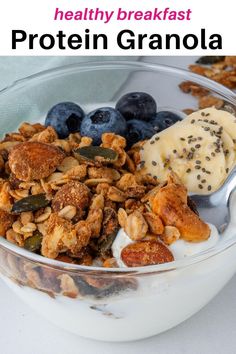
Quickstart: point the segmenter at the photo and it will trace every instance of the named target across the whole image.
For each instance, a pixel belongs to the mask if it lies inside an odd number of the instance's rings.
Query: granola
[[[89,149],[92,142],[90,138],[80,137],[78,133],[70,134],[68,138],[58,139],[57,133],[53,128],[35,124],[23,123],[17,133],[8,134],[0,144],[0,151],[7,149],[4,143],[11,141],[13,145],[8,147],[8,154],[2,154],[2,170],[0,208],[0,218],[1,234],[11,242],[47,257],[60,260],[68,263],[87,264],[91,265],[95,261],[106,267],[110,264],[115,265],[112,259],[111,247],[119,228],[123,228],[133,242],[146,241],[162,242],[162,249],[179,237],[178,230],[172,226],[172,221],[167,219],[158,203],[166,188],[164,184],[159,184],[157,179],[139,170],[139,160],[137,156],[143,144],[139,143],[135,145],[127,152],[126,147],[126,141],[123,137],[110,133],[103,134],[101,146]],[[63,281],[63,286],[65,291],[67,284],[72,284],[68,279]],[[182,188],[174,185],[178,191],[173,190],[174,195]],[[105,156],[113,156],[107,160]]]
[[[207,56],[201,58],[197,60],[195,65],[190,65],[188,69],[192,72],[208,78],[221,84],[232,90],[236,89],[236,61],[235,56]],[[210,107],[214,106],[218,109],[224,109],[228,110],[235,115],[235,112],[231,112],[232,106],[230,110],[222,99],[216,96],[211,96],[210,91],[198,84],[190,81],[183,81],[179,86],[182,91],[186,93],[190,94],[198,99],[198,107],[201,109]],[[194,111],[191,109],[187,109],[183,111],[188,115]]]

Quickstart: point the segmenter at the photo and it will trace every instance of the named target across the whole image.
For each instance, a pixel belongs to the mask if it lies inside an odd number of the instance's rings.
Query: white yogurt
[[[220,237],[216,228],[214,225],[209,224],[211,231],[210,238],[209,236],[208,240],[196,243],[184,241],[183,239],[178,240],[173,243],[169,247],[173,255],[175,260],[179,260],[189,256],[195,255],[204,251],[206,251],[214,247],[219,241]],[[121,253],[123,248],[134,242],[128,236],[123,229],[120,229],[114,242],[113,241],[112,249],[113,257],[116,258],[119,267],[127,267],[124,263],[121,258]]]

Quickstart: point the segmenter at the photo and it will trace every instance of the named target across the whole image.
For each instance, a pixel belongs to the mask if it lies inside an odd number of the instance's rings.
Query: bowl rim
[[[2,96],[20,88],[20,87],[39,79],[45,79],[49,76],[56,76],[59,74],[72,72],[79,69],[82,72],[99,70],[104,69],[133,69],[140,69],[148,71],[161,72],[170,75],[186,77],[187,81],[194,81],[203,86],[224,97],[231,103],[236,106],[236,96],[234,92],[220,84],[209,79],[184,69],[172,66],[159,64],[155,64],[143,61],[121,60],[109,60],[102,62],[95,60],[91,60],[57,67],[39,72],[14,81],[4,88],[0,90],[0,95]],[[41,265],[78,273],[80,272],[105,274],[128,275],[149,275],[155,273],[163,273],[190,266],[208,259],[222,253],[236,244],[236,237],[219,243],[215,246],[207,250],[185,258],[167,263],[140,267],[114,268],[106,268],[95,266],[86,266],[67,263],[42,256],[29,251],[8,241],[4,237],[0,237],[0,247],[7,251]]]

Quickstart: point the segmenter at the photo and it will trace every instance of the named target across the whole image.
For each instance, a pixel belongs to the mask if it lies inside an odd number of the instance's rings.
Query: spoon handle
[[[236,167],[234,167],[226,179],[224,183],[217,191],[213,193],[210,197],[212,204],[217,205],[221,200],[221,204],[223,201],[226,206],[228,203],[231,192],[236,188]]]

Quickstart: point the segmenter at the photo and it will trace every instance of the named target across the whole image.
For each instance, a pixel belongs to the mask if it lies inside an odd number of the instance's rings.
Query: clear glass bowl
[[[234,274],[236,269],[236,238],[234,230],[236,225],[233,221],[228,235],[221,240],[217,246],[206,252],[180,260],[165,264],[140,268],[108,269],[75,265],[48,259],[20,248],[0,237],[0,273],[3,279],[19,297],[42,315],[57,325],[79,335],[100,340],[117,341],[137,340],[157,334],[177,325],[198,311],[216,295]],[[0,124],[2,133],[14,130],[23,121],[38,121],[44,117],[50,107],[60,101],[76,101],[88,110],[106,104],[113,105],[122,94],[131,91],[146,91],[156,99],[159,109],[168,108],[178,112],[186,108],[197,109],[197,100],[190,95],[182,93],[178,86],[183,81],[190,80],[209,90],[213,95],[223,99],[226,105],[232,109],[236,109],[235,95],[224,87],[204,78],[186,71],[164,66],[135,62],[98,62],[67,66],[44,72],[16,82],[0,92]]]

